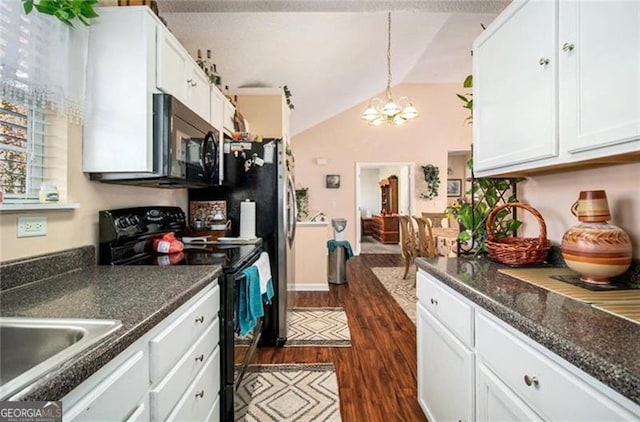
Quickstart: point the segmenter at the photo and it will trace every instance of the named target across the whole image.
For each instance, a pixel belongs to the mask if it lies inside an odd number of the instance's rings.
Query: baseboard
[[[288,291],[329,291],[328,283],[308,283],[310,284],[302,283],[296,284],[288,284]]]

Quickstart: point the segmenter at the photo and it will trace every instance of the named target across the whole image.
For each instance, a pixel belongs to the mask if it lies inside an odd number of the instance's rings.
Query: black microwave
[[[91,173],[91,179],[105,182],[152,187],[175,188],[194,188],[221,185],[223,177],[223,153],[221,132],[185,105],[169,94],[153,94],[153,172],[125,172]]]

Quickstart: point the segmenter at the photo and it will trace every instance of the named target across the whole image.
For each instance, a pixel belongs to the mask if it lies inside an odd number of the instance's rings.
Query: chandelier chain
[[[391,82],[392,78],[391,67],[391,12],[388,12],[388,34],[387,57],[387,66],[388,70],[387,89],[390,89]]]
[[[393,98],[391,90],[392,73],[391,68],[391,12],[387,13],[387,21],[388,25],[387,30],[387,83],[384,96],[384,100],[377,98],[372,99],[368,106],[362,114],[361,118],[367,121],[370,125],[379,126],[385,123],[391,125],[401,125],[408,121],[418,117],[418,112],[407,96],[400,97],[397,102]]]

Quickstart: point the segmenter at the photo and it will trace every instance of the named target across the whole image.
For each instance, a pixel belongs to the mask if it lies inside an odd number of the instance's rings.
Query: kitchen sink
[[[60,366],[73,357],[120,327],[122,322],[115,320],[81,319],[46,319],[24,318],[0,318],[0,400],[10,399],[13,395],[37,379],[42,377],[52,370]]]

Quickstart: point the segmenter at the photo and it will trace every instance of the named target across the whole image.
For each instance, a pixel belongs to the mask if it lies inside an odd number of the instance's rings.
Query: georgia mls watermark
[[[62,403],[59,401],[0,401],[0,422],[62,422]]]

